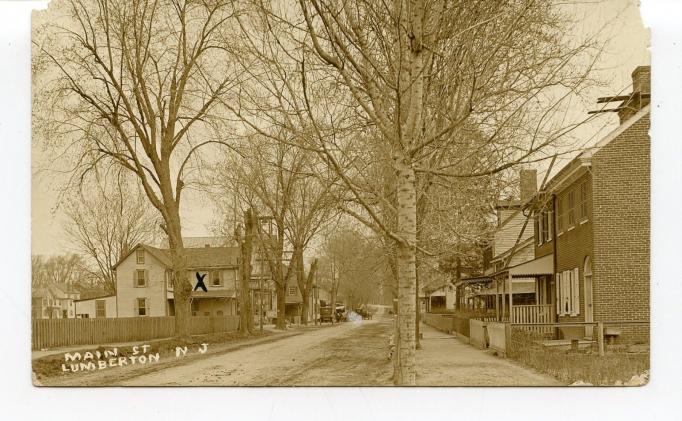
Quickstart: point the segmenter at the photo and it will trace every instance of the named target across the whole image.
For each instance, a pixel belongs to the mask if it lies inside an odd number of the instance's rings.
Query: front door
[[[585,260],[584,270],[583,274],[584,280],[585,306],[585,322],[594,322],[593,301],[593,290],[592,273],[591,260],[589,256]],[[591,339],[593,336],[593,326],[586,326],[585,331],[585,336]]]

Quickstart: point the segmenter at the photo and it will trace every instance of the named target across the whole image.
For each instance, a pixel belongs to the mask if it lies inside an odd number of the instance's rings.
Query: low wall
[[[469,319],[469,340],[471,345],[475,346],[480,349],[484,349],[487,347],[486,330],[486,322],[480,321],[481,320]]]
[[[458,336],[469,338],[470,334],[470,318],[459,316],[453,316],[453,327],[456,332]]]
[[[444,314],[424,313],[421,316],[423,322],[428,325],[435,328],[440,331],[450,333],[453,331],[453,316]]]
[[[506,332],[505,323],[495,322],[487,322],[487,330],[489,341],[490,348],[494,349],[502,353],[506,353]]]

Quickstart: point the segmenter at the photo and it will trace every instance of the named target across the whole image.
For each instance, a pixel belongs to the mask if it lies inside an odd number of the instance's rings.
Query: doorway
[[[593,297],[593,280],[591,259],[589,255],[585,257],[583,272],[584,284],[584,288],[585,322],[594,322]],[[593,326],[585,326],[585,334],[586,338],[592,339],[593,335]]]

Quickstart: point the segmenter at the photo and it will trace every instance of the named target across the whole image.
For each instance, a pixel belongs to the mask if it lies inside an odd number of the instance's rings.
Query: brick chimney
[[[621,125],[640,110],[650,103],[650,85],[651,87],[650,76],[651,70],[650,66],[638,66],[632,73],[632,91],[631,98],[621,103],[620,108],[622,108],[618,113],[620,121]],[[641,95],[646,93],[647,97]]]
[[[521,202],[525,202],[536,194],[537,190],[537,170],[533,169],[522,169],[519,171],[520,185],[520,196]]]

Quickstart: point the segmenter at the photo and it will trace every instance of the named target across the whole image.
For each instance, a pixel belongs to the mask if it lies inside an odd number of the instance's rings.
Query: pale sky
[[[594,93],[594,97],[611,95],[627,89],[631,82],[630,74],[636,66],[650,64],[649,50],[649,32],[643,27],[636,1],[622,0],[612,0],[597,2],[585,2],[572,7],[577,18],[584,22],[584,26],[577,26],[574,35],[579,38],[583,30],[590,32],[607,24],[606,34],[611,40],[599,70],[598,76],[607,82],[608,86]],[[32,254],[57,254],[70,251],[70,245],[63,240],[63,215],[57,207],[57,195],[55,191],[55,183],[61,182],[52,174],[37,174],[34,170],[32,181]],[[183,234],[187,236],[202,236],[211,235],[208,225],[214,218],[214,209],[209,201],[188,190],[185,194],[181,212],[183,219]],[[604,134],[617,125],[617,115],[607,114],[599,118],[596,123],[583,129],[580,135],[590,139],[597,130]],[[42,162],[46,158],[38,146],[32,145],[33,162]],[[591,104],[575,105],[589,110]]]

